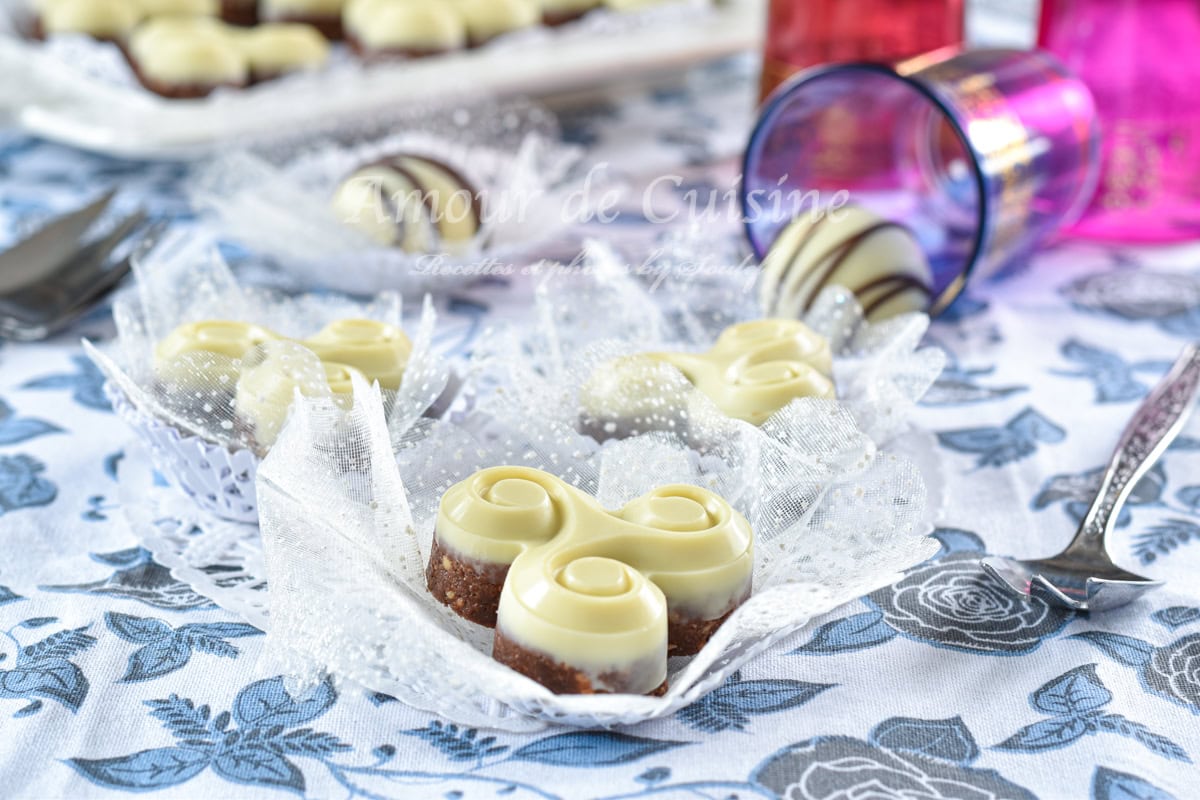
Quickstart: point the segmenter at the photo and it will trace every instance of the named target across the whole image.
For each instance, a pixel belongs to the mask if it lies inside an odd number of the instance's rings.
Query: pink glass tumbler
[[[746,151],[743,169],[743,211],[748,238],[757,256],[762,257],[782,227],[799,214],[835,202],[844,189],[850,200],[911,229],[926,254],[934,276],[932,314],[942,311],[960,293],[968,279],[987,278],[1017,263],[1061,226],[1075,221],[1091,196],[1097,175],[1099,138],[1093,101],[1086,87],[1046,53],[999,49],[930,53],[893,66],[862,62],[814,67],[800,73],[775,91],[764,105]]]
[[[1194,0],[1043,0],[1038,45],[1052,52],[1088,85],[1095,99],[1102,126],[1102,171],[1097,192],[1085,215],[1070,232],[1089,237],[1135,241],[1169,241],[1200,237],[1200,4]]]

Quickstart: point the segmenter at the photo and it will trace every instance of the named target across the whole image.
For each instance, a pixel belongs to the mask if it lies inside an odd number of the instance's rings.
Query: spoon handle
[[[1179,433],[1200,392],[1200,343],[1187,345],[1168,373],[1143,401],[1123,432],[1113,456],[1104,474],[1097,495],[1067,551],[1082,555],[1098,555],[1106,558],[1104,539],[1114,526],[1121,507],[1132,490]]]

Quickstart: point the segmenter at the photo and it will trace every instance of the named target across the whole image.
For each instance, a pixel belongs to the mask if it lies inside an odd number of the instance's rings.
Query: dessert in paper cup
[[[898,573],[932,555],[923,479],[912,463],[873,444],[843,406],[797,400],[759,427],[730,427],[717,412],[703,422],[720,445],[701,455],[677,438],[654,431],[599,445],[570,426],[529,418],[521,407],[494,396],[457,422],[422,420],[394,450],[381,402],[368,391],[355,391],[350,409],[302,399],[259,472],[260,522],[271,603],[267,668],[310,679],[328,673],[467,725],[527,730],[553,723],[612,726],[669,715],[716,687],[734,670],[812,618],[891,580]],[[338,456],[346,450],[358,454],[352,464]]]
[[[875,442],[886,443],[907,430],[910,411],[942,372],[944,352],[919,346],[930,321],[926,314],[912,311],[869,322],[852,292],[835,285],[822,289],[799,317],[765,316],[754,304],[753,285],[763,277],[754,269],[731,270],[709,278],[681,268],[678,254],[645,275],[632,274],[609,247],[589,242],[586,270],[548,270],[537,291],[533,322],[483,337],[491,349],[479,355],[485,382],[503,386],[533,413],[573,428],[600,443],[654,431],[673,436],[702,453],[744,427],[761,429],[774,416],[799,399],[844,407]],[[706,424],[705,419],[722,418],[722,425]]]
[[[915,465],[886,444],[905,427],[908,411],[940,371],[941,353],[917,348],[928,319],[918,314],[871,326],[847,293],[829,289],[805,321],[759,320],[735,306],[716,314],[698,298],[713,287],[676,287],[662,298],[651,298],[643,281],[603,266],[542,284],[536,321],[500,336],[480,367],[496,388],[455,424],[425,420],[396,443],[374,396],[356,392],[351,409],[302,402],[259,472],[263,543],[271,595],[270,668],[309,678],[328,672],[467,725],[526,730],[547,724],[606,725],[633,723],[672,713],[719,685],[732,671],[815,616],[870,591],[932,554],[925,482]],[[580,423],[579,394],[589,375],[613,359],[650,351],[664,357],[632,369],[638,422],[604,437]],[[336,452],[366,454],[350,468],[337,466]]]
[[[103,351],[85,342],[87,352],[109,380],[105,388],[116,410],[147,445],[159,470],[207,511],[238,522],[257,522],[254,478],[261,459],[273,446],[298,395],[336,407],[349,408],[355,382],[378,386],[397,432],[437,404],[439,398],[448,403],[449,370],[429,352],[435,315],[427,302],[415,342],[402,329],[400,296],[383,294],[368,303],[316,296],[288,297],[242,288],[206,241],[177,236],[136,262],[136,288],[116,300],[117,341]]]

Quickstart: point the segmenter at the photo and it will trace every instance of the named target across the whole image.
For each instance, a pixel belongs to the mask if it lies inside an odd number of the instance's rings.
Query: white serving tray
[[[759,47],[764,26],[764,0],[729,0],[708,6],[673,10],[660,20],[670,24],[629,24],[615,19],[585,20],[574,27],[517,34],[483,48],[419,60],[366,67],[347,58],[320,71],[237,91],[220,92],[202,100],[164,100],[128,82],[115,80],[87,56],[72,63],[41,43],[26,41],[11,33],[0,33],[0,105],[24,130],[87,150],[118,156],[141,158],[188,158],[202,156],[225,142],[266,138],[275,133],[330,125],[408,106],[432,105],[460,95],[546,95],[677,68]],[[27,0],[0,0],[0,9],[16,15]],[[78,50],[99,49],[87,41]]]

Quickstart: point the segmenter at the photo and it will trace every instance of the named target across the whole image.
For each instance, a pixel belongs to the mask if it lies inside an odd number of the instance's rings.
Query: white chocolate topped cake
[[[470,46],[479,46],[497,36],[514,31],[539,25],[541,18],[541,10],[537,0],[453,0],[465,22]]]
[[[343,27],[346,40],[355,51],[366,58],[415,58],[443,53],[463,48],[467,42],[467,30],[465,20],[449,0],[350,0],[343,13]]]
[[[312,351],[297,343],[285,340],[269,341],[253,351],[241,366],[235,389],[234,407],[242,424],[247,427],[259,449],[266,450],[274,444],[287,419],[297,390],[305,397],[331,396],[342,407],[348,407],[352,394],[352,377],[357,371],[347,365],[320,361]]]
[[[133,0],[144,18],[151,18],[163,16],[218,16],[220,9],[219,0]]]
[[[237,416],[236,424],[252,436],[256,451],[268,450],[278,434],[297,388],[311,398],[331,391],[333,398],[349,402],[352,375],[361,375],[368,384],[376,383],[384,390],[397,391],[412,353],[412,343],[399,327],[367,319],[346,319],[332,322],[306,340],[291,340],[256,324],[223,320],[211,320],[182,324],[157,344],[154,357],[156,391],[183,402],[192,397],[205,415],[231,404]]]
[[[663,486],[615,511],[605,511],[594,498],[547,473],[524,467],[503,466],[484,469],[448,490],[442,499],[426,578],[431,594],[462,617],[496,630],[492,657],[558,693],[600,693],[658,694],[666,690],[666,657],[697,653],[717,629],[751,594],[754,540],[748,522],[721,497],[691,485]]]
[[[339,220],[362,232],[381,245],[396,247],[410,253],[458,252],[479,233],[482,223],[482,201],[479,189],[453,167],[443,161],[415,154],[399,153],[358,169],[340,184],[332,200],[332,209]]]
[[[207,17],[161,17],[147,22],[136,28],[130,37],[127,48],[131,62],[142,84],[155,93],[172,98],[195,98],[204,97],[220,87],[244,87],[250,80],[249,65],[234,37],[223,23]]]
[[[767,319],[736,324],[726,329],[706,353],[646,353],[603,362],[580,389],[580,430],[599,440],[625,437],[652,430],[666,430],[686,434],[688,412],[696,391],[704,394],[723,414],[758,426],[794,399],[808,397],[831,399],[836,395],[832,377],[832,357],[828,341],[797,320]]]
[[[852,205],[818,214],[804,214],[792,221],[779,233],[763,260],[759,287],[760,305],[765,315],[797,319],[809,310],[823,288],[833,285],[842,286],[855,294],[867,318],[877,320],[912,311],[927,311],[933,296],[931,270],[921,247],[908,229],[900,224],[886,220],[859,206]]]
[[[314,26],[298,23],[267,23],[238,31],[238,43],[249,65],[255,80],[265,80],[292,72],[317,68],[329,59],[330,47],[328,40]]]
[[[63,34],[85,34],[101,40],[121,40],[136,26],[142,15],[140,8],[129,0],[48,0],[38,6],[37,35],[44,36]]]

